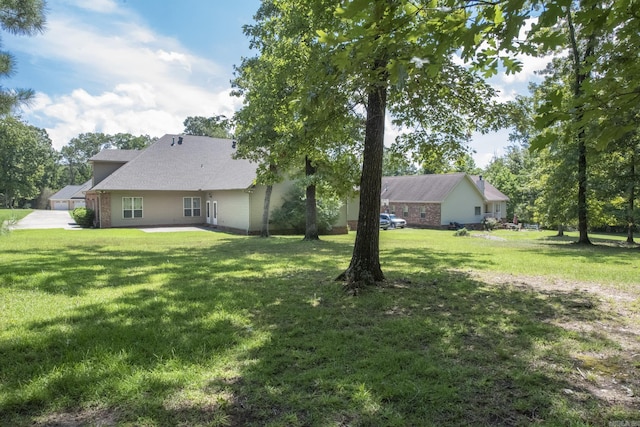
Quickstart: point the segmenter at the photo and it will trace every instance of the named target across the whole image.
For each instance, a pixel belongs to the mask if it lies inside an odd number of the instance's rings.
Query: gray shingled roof
[[[398,202],[405,202],[442,203],[458,184],[464,179],[469,179],[478,186],[479,176],[469,176],[464,173],[416,175],[405,176],[383,177],[382,182],[381,198],[392,200]],[[488,201],[497,201],[508,200],[508,197],[503,194],[485,180],[485,199]]]
[[[125,163],[132,160],[139,155],[143,151],[139,150],[128,150],[110,149],[106,149],[101,151],[97,154],[90,158],[89,161],[114,162]]]
[[[88,181],[81,185],[68,185],[51,196],[48,200],[58,200],[81,199],[86,197],[83,192],[88,190],[91,188],[92,180],[88,180]]]
[[[485,180],[484,179],[485,185],[485,190],[484,194],[487,201],[508,201],[509,197],[502,193],[495,187]],[[469,175],[476,184],[476,186],[480,186],[478,184],[480,179],[480,175]]]
[[[179,135],[165,135],[95,186],[92,190],[135,190],[180,191],[219,190],[245,189],[251,186],[256,176],[257,165],[242,159],[235,160],[231,157],[234,152],[231,140],[187,135],[183,135],[183,144],[178,144]]]

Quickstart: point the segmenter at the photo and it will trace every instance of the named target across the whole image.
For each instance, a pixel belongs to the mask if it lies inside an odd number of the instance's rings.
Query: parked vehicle
[[[381,213],[379,217],[387,219],[390,223],[390,228],[405,228],[406,226],[406,222],[404,219],[396,217],[394,214],[391,214]]]
[[[381,215],[380,220],[380,228],[384,229],[382,230],[386,230],[391,226],[391,222],[390,219],[386,218],[383,218]]]

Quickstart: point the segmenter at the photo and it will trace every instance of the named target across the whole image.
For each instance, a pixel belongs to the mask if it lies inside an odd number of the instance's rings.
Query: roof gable
[[[68,185],[63,188],[50,197],[49,196],[49,200],[62,200],[77,199],[81,199],[85,198],[84,192],[90,189],[92,181],[89,180],[81,185]]]
[[[168,134],[158,140],[95,186],[92,190],[141,190],[164,191],[188,191],[246,189],[252,184],[256,176],[257,165],[243,159],[232,159],[234,151],[231,140],[189,135],[174,135]]]
[[[101,151],[97,154],[93,156],[88,160],[91,162],[115,162],[124,163],[129,161],[133,159],[139,155],[143,150],[130,150],[110,149],[106,149]]]

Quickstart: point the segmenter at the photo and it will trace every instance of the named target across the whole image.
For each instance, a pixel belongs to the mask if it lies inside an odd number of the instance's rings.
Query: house
[[[85,207],[85,197],[84,192],[88,190],[91,187],[92,181],[90,180],[81,185],[69,185],[57,192],[49,198],[49,208],[53,210],[72,210],[79,207]]]
[[[480,176],[472,176],[465,173],[452,173],[452,174],[400,176],[394,177],[383,177],[381,193],[382,211],[392,213],[406,220],[408,226],[435,228],[447,227],[452,222],[480,225],[485,218],[495,218],[502,221],[506,216],[506,202],[510,199]]]
[[[91,188],[86,193],[86,205],[96,212],[96,226],[101,228],[118,227],[139,227],[193,225],[207,225],[223,230],[244,234],[259,234],[262,226],[262,217],[266,187],[255,183],[258,165],[247,160],[233,158],[235,144],[233,140],[187,135],[165,135],[143,150],[104,150],[90,159],[93,169],[93,180]],[[293,184],[290,180],[274,185],[271,200],[271,211],[280,206],[286,193]],[[346,232],[346,208],[334,227],[334,232]],[[288,231],[271,229],[275,233]]]

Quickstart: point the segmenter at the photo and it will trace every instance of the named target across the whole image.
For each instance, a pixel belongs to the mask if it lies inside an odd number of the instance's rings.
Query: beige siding
[[[122,166],[125,163],[105,162],[93,162],[93,186],[98,184]]]
[[[262,218],[264,206],[264,199],[266,191],[266,186],[261,185],[254,187],[254,188],[250,198],[250,232],[259,232],[262,228]],[[284,198],[288,192],[294,185],[292,181],[285,181],[285,182],[274,184],[270,202],[270,213],[282,205]]]
[[[247,231],[249,224],[249,194],[242,190],[228,190],[226,191],[216,191],[212,192],[212,197],[208,200],[216,201],[218,212],[217,227],[232,229],[242,231]],[[205,215],[204,210],[202,215]]]
[[[152,226],[177,225],[190,225],[203,224],[206,222],[205,213],[205,193],[199,192],[147,192],[143,191],[137,192],[131,191],[115,192],[111,192],[111,227],[129,227]],[[123,197],[143,197],[143,218],[123,218],[122,201]],[[184,197],[201,197],[201,215],[197,217],[184,217],[183,200]]]
[[[473,183],[466,179],[462,179],[442,204],[441,213],[441,225],[446,225],[453,221],[465,224],[468,223],[481,223],[483,216],[485,203],[482,196]],[[480,215],[475,215],[475,207],[480,207]]]

